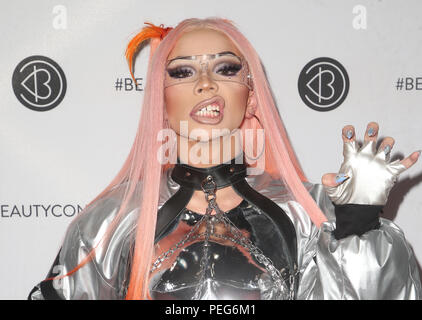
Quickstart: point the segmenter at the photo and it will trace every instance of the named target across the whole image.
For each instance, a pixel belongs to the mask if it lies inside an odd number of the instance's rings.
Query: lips
[[[221,122],[224,116],[224,109],[225,103],[224,99],[220,96],[215,96],[211,98],[204,100],[200,102],[194,107],[190,113],[191,118],[200,123],[205,124],[217,124]]]

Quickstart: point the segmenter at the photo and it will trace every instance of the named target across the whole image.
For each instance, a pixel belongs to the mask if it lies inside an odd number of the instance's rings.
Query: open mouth
[[[224,107],[224,99],[219,96],[215,96],[210,99],[204,100],[197,104],[193,109],[189,115],[197,122],[205,124],[217,124],[222,121],[224,115],[223,111]]]

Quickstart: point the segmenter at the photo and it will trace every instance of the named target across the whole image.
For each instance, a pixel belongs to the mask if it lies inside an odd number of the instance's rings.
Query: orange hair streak
[[[144,27],[135,37],[134,36],[127,46],[125,55],[127,61],[129,65],[130,72],[133,80],[136,82],[133,71],[134,67],[134,58],[138,50],[141,43],[147,40],[154,39],[161,41],[173,28],[169,27],[164,28],[164,25],[157,26],[148,22],[143,23],[149,26]],[[155,46],[151,46],[150,58],[151,60],[152,55],[155,50]]]

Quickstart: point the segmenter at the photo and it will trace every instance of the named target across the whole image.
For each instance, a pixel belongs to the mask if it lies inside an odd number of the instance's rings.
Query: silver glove
[[[372,140],[364,142],[360,149],[358,144],[355,140],[345,142],[343,150],[344,160],[340,168],[339,173],[343,173],[349,177],[346,181],[336,187],[325,187],[331,201],[338,205],[347,204],[384,205],[387,201],[390,190],[394,185],[399,174],[406,170],[406,167],[397,160],[389,163],[389,153],[386,154],[383,150],[376,151],[376,142]]]

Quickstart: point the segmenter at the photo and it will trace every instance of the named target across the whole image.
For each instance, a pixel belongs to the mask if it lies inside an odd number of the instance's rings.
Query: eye
[[[171,68],[167,70],[168,73],[171,78],[181,79],[191,77],[194,75],[195,71],[195,70],[190,67],[183,66],[179,66],[177,67]]]
[[[215,69],[215,73],[225,76],[234,76],[242,69],[242,65],[237,63],[230,63],[225,62],[227,63],[222,63],[218,65]]]

